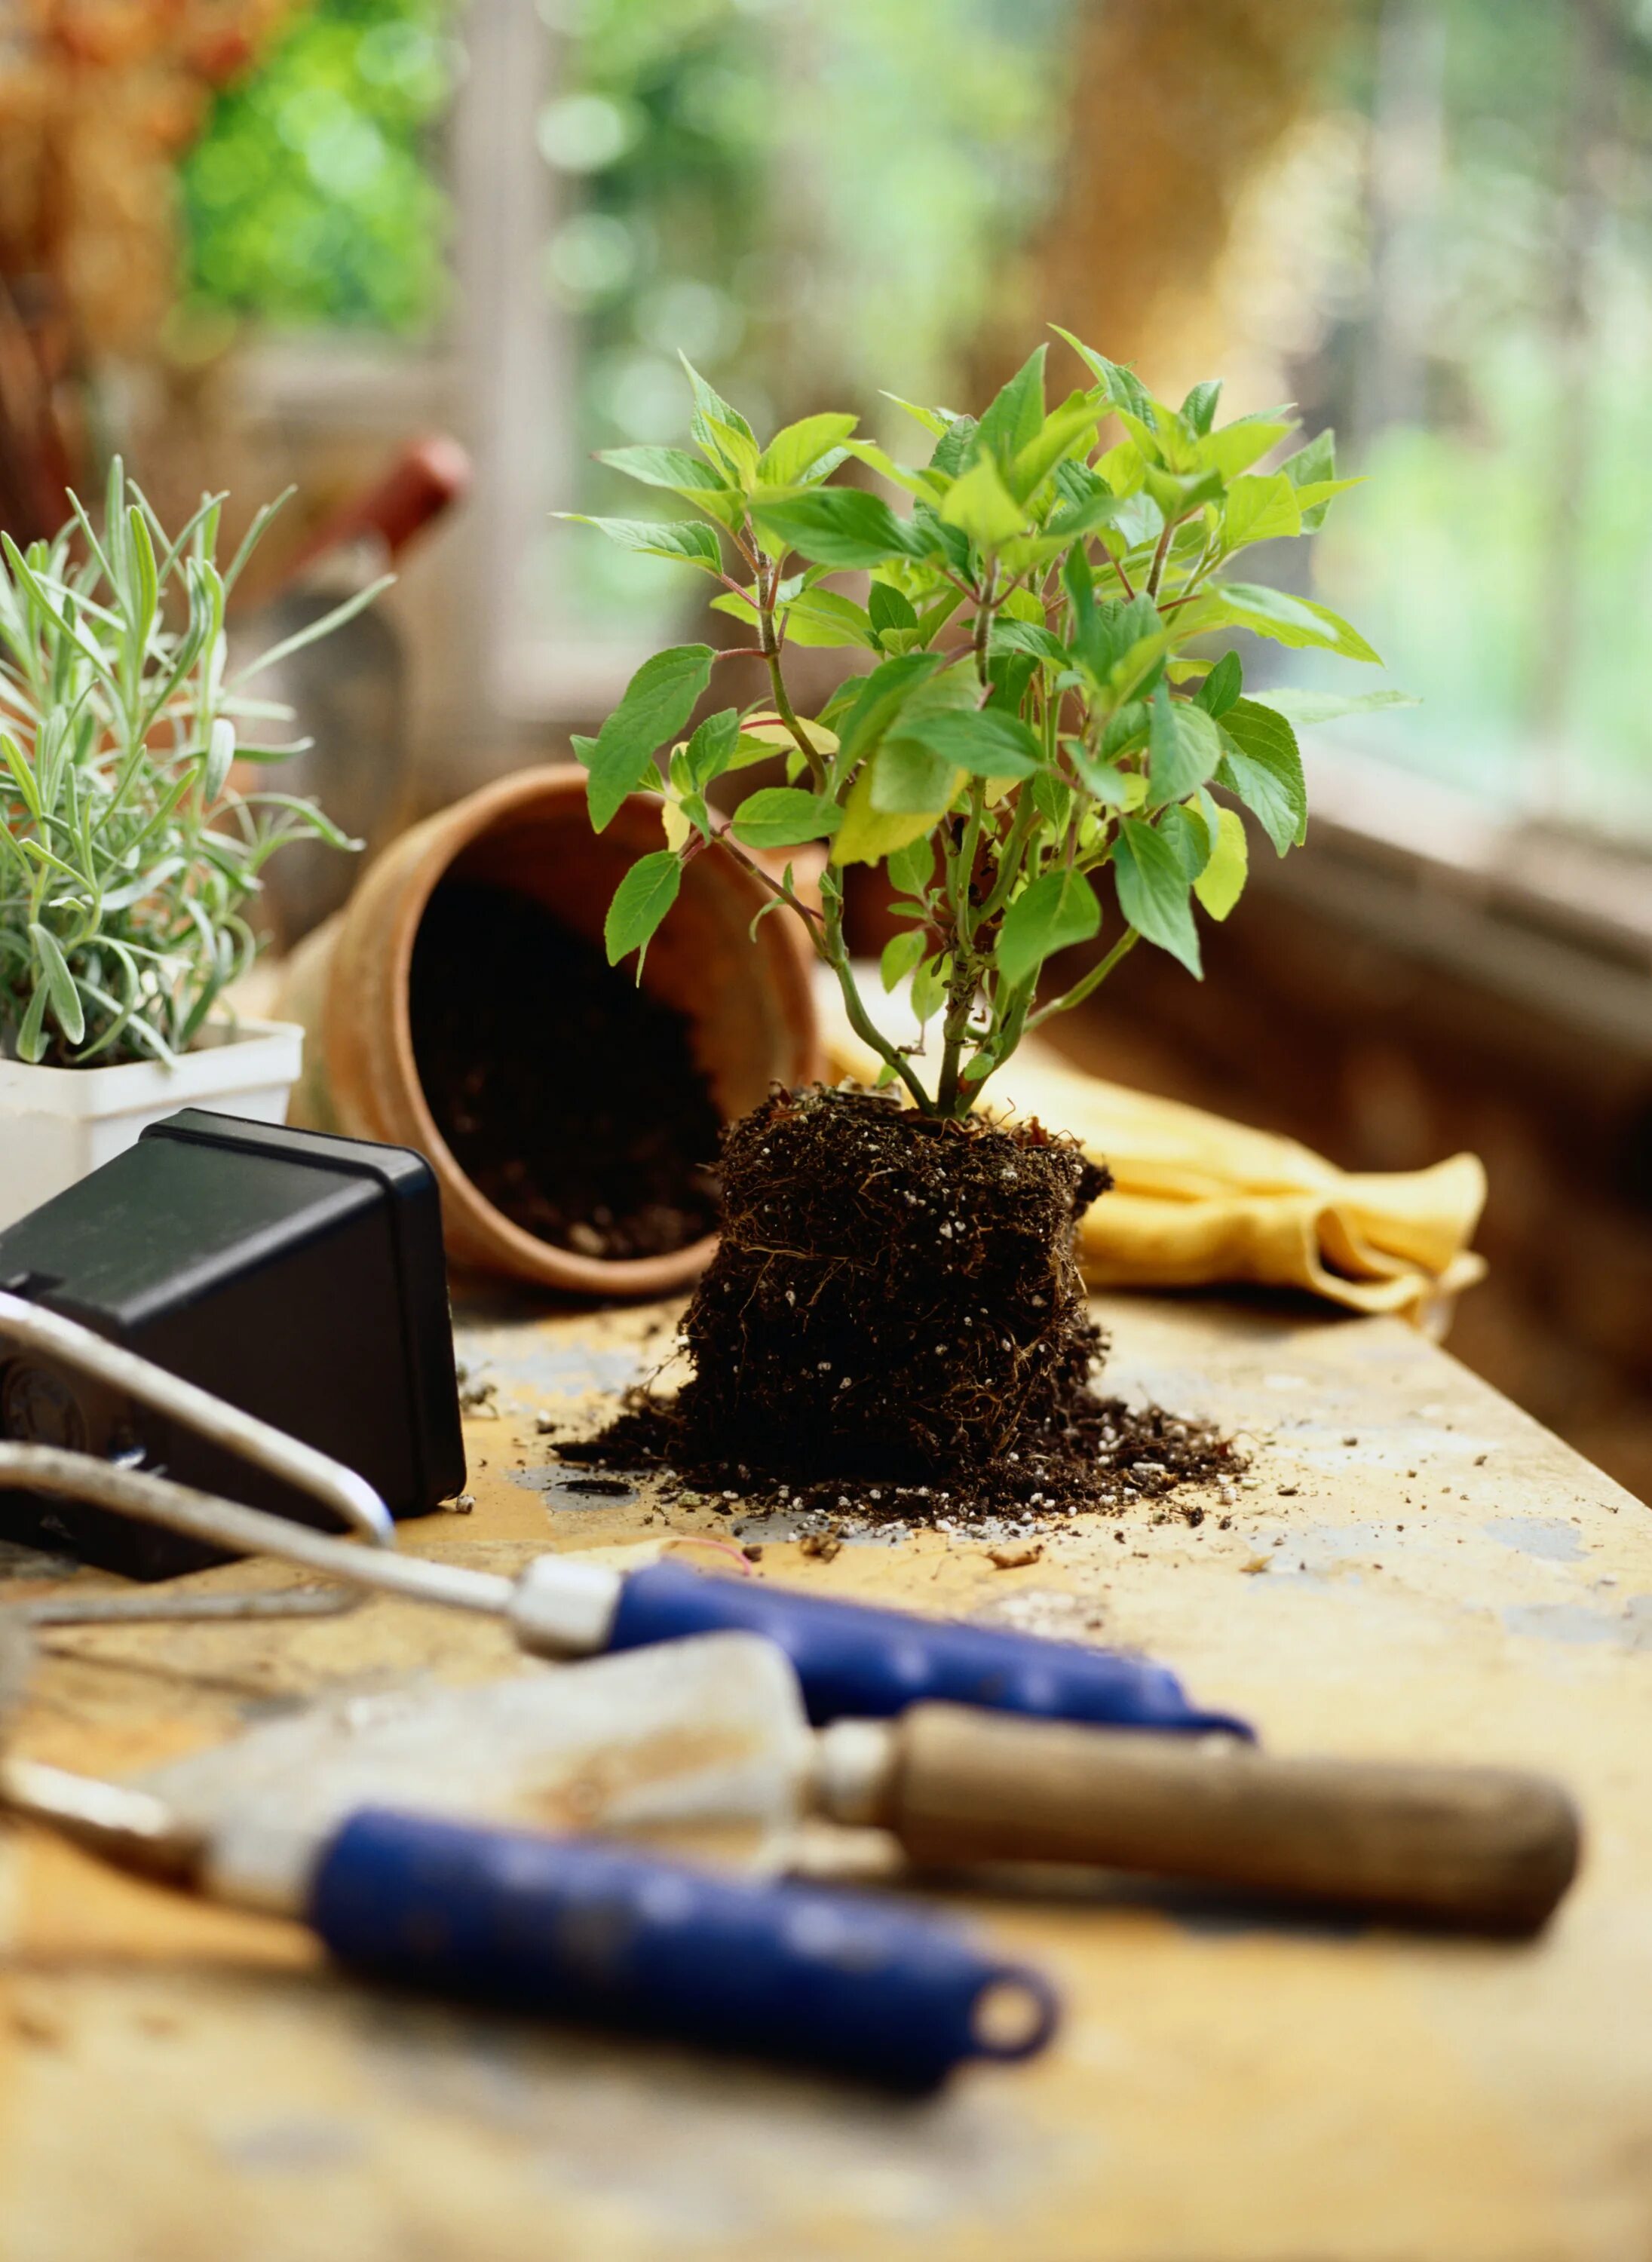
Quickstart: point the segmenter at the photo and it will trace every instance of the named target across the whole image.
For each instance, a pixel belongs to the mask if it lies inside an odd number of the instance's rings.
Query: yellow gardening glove
[[[1244,1282],[1304,1289],[1363,1313],[1396,1313],[1440,1333],[1455,1293],[1483,1276],[1483,1262],[1468,1248],[1486,1196],[1483,1165],[1466,1153],[1420,1171],[1349,1175],[1296,1142],[1085,1074],[1036,1041],[1023,1047],[992,1084],[992,1100],[1009,1112],[1078,1137],[1089,1156],[1111,1169],[1115,1188],[1088,1210],[1079,1227],[1079,1258],[1090,1286],[1178,1286]],[[882,1063],[836,1014],[827,1014],[824,1038],[835,1074],[871,1082]]]

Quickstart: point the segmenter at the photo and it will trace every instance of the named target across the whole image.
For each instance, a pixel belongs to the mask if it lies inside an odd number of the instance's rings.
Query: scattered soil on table
[[[1223,1483],[1244,1465],[1212,1428],[1097,1396],[1090,1383],[1107,1346],[1089,1312],[1072,1243],[1076,1220],[1110,1182],[1072,1142],[1030,1124],[934,1123],[871,1093],[816,1091],[775,1097],[724,1135],[725,1217],[719,1251],[690,1304],[680,1334],[695,1373],[674,1400],[637,1391],[600,1438],[560,1444],[561,1458],[598,1466],[667,1469],[681,1497],[707,1492],[713,1508],[744,1502],[876,1524],[1004,1521],[1023,1529],[1050,1516],[1124,1504],[1190,1481]]]
[[[530,897],[504,889],[451,880],[436,890],[416,936],[410,979],[411,1036],[422,1084],[442,1136],[476,1188],[516,1224],[538,1238],[589,1257],[615,1260],[668,1254],[716,1229],[718,1192],[714,1161],[721,1125],[709,1087],[693,1059],[687,1021]]]

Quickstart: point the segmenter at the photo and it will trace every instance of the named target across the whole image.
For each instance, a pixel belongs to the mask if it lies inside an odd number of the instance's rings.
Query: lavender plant
[[[101,533],[79,501],[55,538],[23,551],[0,533],[0,1050],[28,1063],[79,1066],[151,1058],[169,1063],[196,1041],[223,991],[251,962],[257,943],[243,911],[268,859],[289,840],[319,837],[338,849],[356,848],[313,803],[276,791],[242,792],[231,781],[234,763],[278,763],[310,741],[271,742],[268,727],[290,722],[292,711],[248,689],[264,667],[335,627],[373,598],[389,576],[226,677],[225,604],[279,503],[261,509],[227,569],[215,563],[223,494],[208,495],[174,538],[117,458],[110,472]]]

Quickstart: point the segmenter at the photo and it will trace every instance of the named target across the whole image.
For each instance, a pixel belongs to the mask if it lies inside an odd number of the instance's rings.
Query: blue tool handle
[[[590,2021],[920,2091],[935,2087],[959,2061],[972,2057],[1022,2057],[1042,2048],[1056,2025],[1056,1999],[1040,1975],[985,1956],[951,1925],[861,1897],[723,1877],[591,1841],[489,1829],[422,1816],[364,1810],[351,1817],[327,1847],[311,1882],[307,1920],[337,1957],[373,1975],[530,2013]]]
[[[1173,1673],[1146,1660],[1012,1632],[910,1615],[690,1569],[663,1560],[626,1576],[607,1646],[623,1650],[705,1632],[739,1629],[764,1634],[786,1652],[798,1674],[810,1718],[818,1724],[845,1717],[891,1717],[919,1702],[944,1701],[1054,1719],[1192,1732],[1221,1729],[1250,1738],[1253,1732],[1240,1719],[1194,1708]]]

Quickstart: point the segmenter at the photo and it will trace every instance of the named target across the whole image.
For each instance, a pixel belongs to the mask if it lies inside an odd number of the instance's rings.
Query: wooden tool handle
[[[1051,1860],[1216,1882],[1477,1929],[1532,1932],[1549,1916],[1575,1874],[1579,1846],[1578,1818],[1565,1791],[1545,1777],[1497,1769],[1279,1758],[1252,1748],[1151,1733],[1106,1731],[1020,1719],[960,1706],[915,1706],[895,1725],[893,1760],[877,1797],[877,1818],[918,1861]]]

